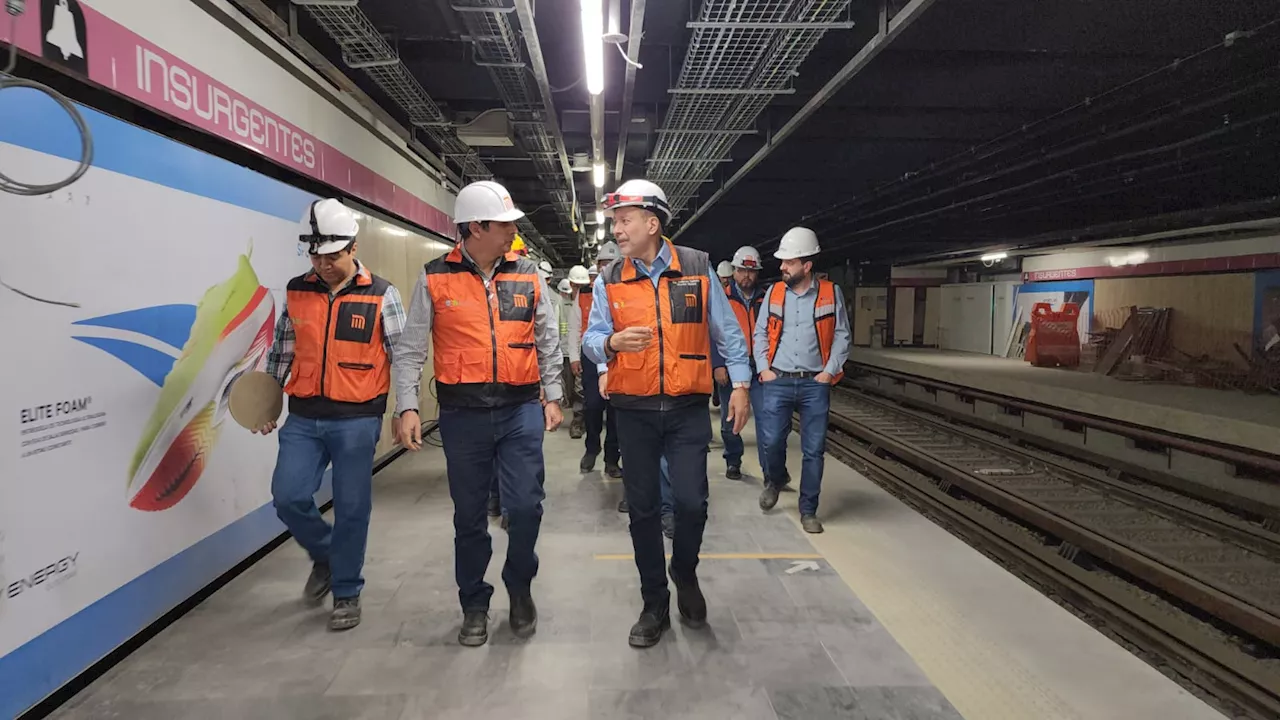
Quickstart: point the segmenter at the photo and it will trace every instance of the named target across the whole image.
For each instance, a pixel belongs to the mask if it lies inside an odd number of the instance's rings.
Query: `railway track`
[[[1240,711],[1242,717],[1280,718],[1280,584],[1280,536],[1265,528],[1160,488],[1123,481],[1042,452],[1028,450],[986,431],[959,427],[936,415],[907,409],[842,387],[832,394],[829,451],[867,472],[880,484],[1017,572],[1101,623],[1218,700]],[[1180,619],[1142,596],[1151,592],[1188,617]]]

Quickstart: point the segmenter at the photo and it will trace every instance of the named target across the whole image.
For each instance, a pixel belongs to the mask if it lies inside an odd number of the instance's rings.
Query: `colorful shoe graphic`
[[[165,377],[157,404],[142,434],[129,471],[129,505],[137,510],[156,511],[172,508],[192,489],[202,472],[226,414],[230,384],[240,373],[263,366],[272,342],[275,317],[274,298],[260,282],[248,259],[250,254],[240,255],[236,274],[221,284],[208,289],[197,306],[194,323],[178,359]]]

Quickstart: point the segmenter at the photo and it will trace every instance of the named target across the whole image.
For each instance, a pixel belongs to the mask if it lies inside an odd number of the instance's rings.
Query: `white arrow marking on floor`
[[[800,571],[809,570],[817,571],[821,568],[818,563],[814,561],[793,561],[791,567],[785,572],[788,574],[793,574]]]

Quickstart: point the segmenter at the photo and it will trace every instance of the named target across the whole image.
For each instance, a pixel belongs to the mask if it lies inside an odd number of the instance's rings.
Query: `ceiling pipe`
[[[887,20],[887,5],[882,0],[880,29],[847,64],[843,67],[777,132],[773,134],[768,143],[753,155],[722,187],[706,200],[671,238],[676,240],[751,171],[757,166],[851,80],[869,64],[895,39],[926,10],[933,4],[936,0],[912,0],[897,13],[891,20]]]
[[[614,183],[620,183],[624,172],[625,156],[628,140],[637,69],[642,35],[646,0],[631,0],[630,8],[631,12],[628,29],[627,53],[628,61],[626,65],[624,90],[621,109],[618,115],[619,126],[617,155],[614,170]],[[615,4],[620,0],[614,0]]]
[[[580,210],[577,198],[575,182],[553,100],[553,95],[535,24],[534,10],[530,0],[515,0],[516,11],[522,30],[531,65],[543,104],[545,116],[544,120],[555,142],[559,160],[567,186],[572,196],[572,229],[576,232],[581,232]]]

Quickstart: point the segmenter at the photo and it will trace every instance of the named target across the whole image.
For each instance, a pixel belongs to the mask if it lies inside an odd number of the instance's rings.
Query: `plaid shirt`
[[[275,326],[273,344],[267,358],[266,372],[272,375],[283,388],[294,358],[294,350],[296,339],[294,327],[286,306],[282,310]],[[399,292],[394,285],[389,285],[383,297],[382,310],[382,326],[383,346],[390,363],[394,358],[394,347],[405,326],[406,314]],[[357,274],[369,276],[368,270],[357,260]]]

